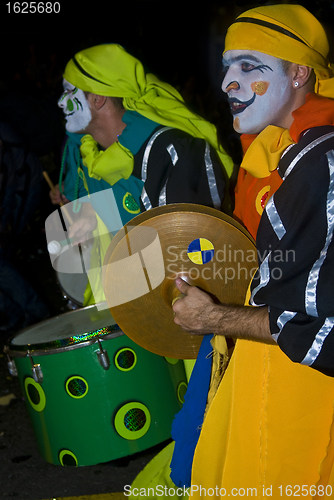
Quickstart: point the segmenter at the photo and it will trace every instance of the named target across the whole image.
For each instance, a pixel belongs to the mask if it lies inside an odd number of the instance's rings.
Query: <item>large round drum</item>
[[[95,305],[66,313],[25,329],[10,339],[4,349],[10,359],[11,374],[16,370],[32,422],[41,455],[49,462],[58,465],[91,465],[130,455],[149,448],[170,438],[171,426],[175,414],[181,408],[186,387],[186,378],[183,361],[168,359],[151,353],[137,345],[124,334],[115,323],[108,309],[98,311]]]

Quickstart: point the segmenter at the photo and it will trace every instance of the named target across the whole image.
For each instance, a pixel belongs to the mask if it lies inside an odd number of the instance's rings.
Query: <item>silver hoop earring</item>
[[[294,84],[295,87],[297,88],[299,86],[299,82],[297,80]]]

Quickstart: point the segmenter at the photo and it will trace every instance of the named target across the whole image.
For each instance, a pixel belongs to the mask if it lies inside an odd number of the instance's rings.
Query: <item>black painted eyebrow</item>
[[[232,63],[242,60],[249,60],[258,63],[262,63],[262,61],[256,57],[250,54],[243,54],[230,58],[227,62],[227,60],[223,58],[223,65],[229,65]]]

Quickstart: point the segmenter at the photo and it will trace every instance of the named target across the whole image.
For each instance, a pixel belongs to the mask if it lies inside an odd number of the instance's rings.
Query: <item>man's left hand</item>
[[[212,321],[213,317],[213,309],[217,307],[209,295],[196,287],[188,285],[185,281],[178,277],[175,281],[176,286],[184,296],[184,297],[175,301],[172,307],[175,314],[174,321],[184,330],[191,333],[200,335],[212,333],[212,329],[209,328],[209,320]]]

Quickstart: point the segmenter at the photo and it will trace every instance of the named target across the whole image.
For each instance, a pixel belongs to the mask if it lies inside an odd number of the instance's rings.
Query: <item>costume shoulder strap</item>
[[[293,145],[284,152],[278,166],[278,172],[284,181],[296,167],[302,159],[305,161],[307,156],[311,159],[315,155],[319,155],[324,154],[330,150],[334,149],[334,126],[321,126],[306,131],[298,143]]]

